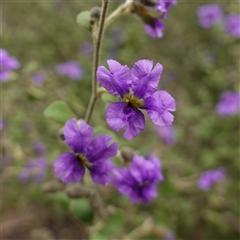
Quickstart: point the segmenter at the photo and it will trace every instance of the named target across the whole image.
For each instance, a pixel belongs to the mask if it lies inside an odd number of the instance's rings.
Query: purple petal
[[[129,92],[129,87],[131,83],[131,79],[130,70],[127,66],[122,66],[121,64],[114,60],[108,60],[107,62],[110,69],[110,71],[109,71],[103,66],[99,66],[96,74],[97,78],[101,85],[105,88],[112,94],[116,94],[121,96],[122,97]]]
[[[145,100],[145,105],[144,107],[146,110],[153,123],[159,126],[168,126],[172,124],[174,118],[173,115],[168,112],[169,111],[175,111],[176,109],[176,103],[174,99],[170,94],[165,91],[156,91],[152,96]]]
[[[7,71],[0,70],[0,82],[6,82],[9,78],[9,72]]]
[[[112,136],[107,135],[99,134],[92,142],[88,148],[87,157],[88,160],[92,163],[96,162],[97,161],[105,160],[106,159],[114,156],[117,154],[118,144],[115,142],[110,145],[109,144],[112,138]]]
[[[119,102],[121,103],[113,103],[108,106],[106,116],[106,120],[109,125],[114,131],[118,131],[126,125],[126,129],[123,135],[123,137],[129,140],[135,137],[143,130],[145,126],[145,122],[144,115],[138,110],[139,109],[127,107],[125,103]]]
[[[78,126],[76,118],[69,120],[65,123],[65,125],[63,130],[64,138],[65,136],[65,141],[69,146],[75,153],[85,153],[87,150],[87,148],[92,141],[93,141],[94,135],[93,129],[84,121],[82,120],[80,121],[80,125]]]
[[[157,188],[155,184],[150,184],[146,186],[141,189],[141,194],[143,199],[145,203],[147,203],[151,200],[156,198],[158,194]]]
[[[163,35],[164,26],[162,22],[158,19],[156,19],[153,26],[146,24],[144,26],[145,32],[150,36],[154,38],[161,38]]]
[[[114,164],[110,161],[109,160],[105,160],[103,161],[98,163],[93,165],[93,166],[89,168],[90,172],[90,174],[94,183],[97,184],[107,185],[111,180],[111,176],[110,173],[113,169],[114,168]]]
[[[70,153],[64,153],[58,157],[54,163],[54,170],[58,178],[59,178],[65,183],[72,183],[81,181],[82,177],[83,178],[85,171],[85,169],[83,165],[78,160],[74,154]]]
[[[153,63],[153,61],[149,60],[139,60],[139,61],[135,63],[131,72],[132,80],[132,86],[135,97],[136,96],[141,99],[146,98],[152,95],[157,89],[163,69],[163,66],[159,63],[158,62],[152,71]]]

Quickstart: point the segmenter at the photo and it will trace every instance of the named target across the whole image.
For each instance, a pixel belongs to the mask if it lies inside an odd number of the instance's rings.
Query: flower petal
[[[116,94],[121,96],[122,97],[129,92],[129,87],[131,83],[131,78],[130,71],[129,67],[125,66],[122,66],[121,64],[114,60],[108,60],[107,62],[109,66],[110,70],[109,72],[104,66],[99,66],[96,74],[97,78],[101,85],[105,88],[112,94]]]
[[[85,153],[87,150],[87,148],[91,142],[92,142],[94,137],[94,133],[92,127],[89,126],[85,121],[81,120],[80,122],[80,126],[77,125],[77,121],[75,117],[74,119],[68,120],[65,125],[63,130],[64,138],[65,136],[65,141],[69,146],[75,153]]]
[[[141,187],[141,192],[142,200],[146,203],[147,203],[153,199],[157,197],[158,194],[156,185],[154,184],[150,184],[148,185],[147,185],[142,188]]]
[[[92,142],[90,146],[88,148],[87,155],[87,159],[92,163],[98,161],[104,160],[111,157],[115,156],[117,154],[118,144],[115,142],[110,145],[109,144],[112,138],[112,136],[108,135],[99,134]]]
[[[162,22],[158,19],[156,19],[153,25],[145,24],[144,27],[145,31],[150,37],[157,38],[161,38],[163,35],[164,26]]]
[[[85,169],[83,165],[79,162],[74,154],[70,153],[64,153],[58,157],[54,163],[54,170],[58,178],[59,178],[65,183],[72,183],[81,181],[82,177],[83,178],[85,171]]]
[[[157,89],[163,69],[163,66],[159,63],[158,62],[152,71],[153,61],[149,60],[140,60],[135,63],[131,72],[132,80],[132,86],[135,97],[136,96],[141,99],[146,98],[152,95]]]
[[[143,113],[137,109],[132,109],[132,111],[131,116],[129,113],[129,117],[127,119],[126,125],[126,129],[123,135],[123,137],[129,140],[137,136],[145,127],[145,119]]]
[[[174,118],[173,115],[168,112],[169,111],[175,111],[176,109],[176,103],[174,99],[170,94],[165,91],[157,91],[150,97],[145,100],[145,103],[144,108],[147,112],[153,123],[159,126],[168,126],[172,124]]]
[[[93,165],[93,166],[89,168],[90,172],[90,174],[94,183],[97,184],[107,185],[111,180],[111,177],[110,172],[113,170],[114,166],[113,162],[112,162],[108,160],[104,160],[104,161],[98,163]]]

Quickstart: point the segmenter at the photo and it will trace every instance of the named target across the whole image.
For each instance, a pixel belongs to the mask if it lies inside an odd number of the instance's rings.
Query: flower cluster
[[[238,114],[240,111],[240,92],[236,92],[226,91],[224,92],[223,92],[220,98],[220,100],[216,107],[216,110],[219,115],[224,116],[228,116]]]
[[[146,159],[146,158],[142,156],[134,155],[132,162],[128,168],[117,168],[113,170],[113,185],[121,194],[128,195],[131,202],[136,202],[138,203],[143,202],[147,203],[151,200],[157,197],[157,188],[156,183],[163,181],[163,176],[161,172],[161,168],[159,160],[155,157],[150,157]]]
[[[57,176],[65,183],[72,183],[81,181],[84,175],[85,171],[85,167],[89,169],[93,182],[96,184],[100,184],[104,185],[108,184],[111,179],[110,177],[110,173],[115,165],[107,159],[116,155],[118,146],[116,142],[109,144],[112,137],[107,135],[100,134],[94,140],[94,134],[93,130],[85,121],[81,120],[79,126],[76,119],[72,119],[67,121],[64,127],[63,132],[65,141],[73,152],[74,153],[65,153],[59,156],[54,163],[54,170]]]
[[[151,119],[153,123],[159,126],[169,126],[172,124],[174,117],[169,111],[176,111],[176,103],[172,96],[165,91],[158,91],[157,88],[163,68],[159,62],[152,70],[153,65],[153,61],[149,60],[140,60],[136,62],[131,71],[128,66],[123,66],[115,60],[107,60],[110,70],[109,72],[104,66],[99,66],[97,72],[97,78],[101,85],[112,94],[115,94],[121,97],[122,101],[110,104],[107,109],[106,116],[106,120],[110,127],[115,131],[119,131],[126,125],[126,129],[123,135],[126,139],[131,139],[137,136],[145,127],[145,121],[143,113],[138,109],[145,109],[148,115]]]
[[[199,23],[201,27],[206,28],[210,28],[214,25],[218,24],[223,19],[223,15],[221,6],[217,4],[212,4],[208,5],[204,5],[198,8],[197,10],[197,14],[199,19]]]
[[[134,12],[141,18],[144,23],[144,28],[146,33],[150,36],[154,38],[161,38],[163,35],[164,25],[162,21],[164,19],[166,19],[167,14],[170,8],[178,2],[175,0],[159,0],[155,1],[143,0],[135,0],[134,3]]]
[[[206,191],[207,190],[208,190],[216,183],[220,182],[224,180],[226,176],[226,172],[225,168],[221,167],[216,170],[209,170],[202,173],[197,183],[199,188]]]
[[[40,182],[44,179],[48,165],[46,159],[41,157],[42,158],[37,158],[31,159],[22,172],[19,177],[19,180],[22,182],[26,182],[31,176],[36,184]]]
[[[69,77],[71,79],[76,81],[81,79],[83,76],[83,72],[80,66],[77,61],[69,61],[64,63],[57,65],[56,68],[56,72],[60,75]]]
[[[9,52],[4,49],[0,48],[0,82],[5,82],[7,81],[9,77],[9,73],[13,70],[15,70],[19,68],[20,67],[20,63],[16,60],[16,58],[9,56]]]
[[[224,19],[224,27],[225,33],[226,33],[233,36],[233,37],[240,38],[240,15],[233,13],[229,14],[226,18],[224,18],[222,8],[219,4],[211,4],[209,5],[204,5],[200,7],[197,9],[197,13],[199,21],[199,25],[204,28],[210,28],[215,25],[221,23]]]
[[[233,37],[240,38],[240,15],[238,15],[233,13],[228,16],[227,17],[225,23],[225,32],[228,34],[232,35]]]

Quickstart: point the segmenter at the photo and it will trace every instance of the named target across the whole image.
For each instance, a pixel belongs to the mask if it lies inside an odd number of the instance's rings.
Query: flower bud
[[[101,8],[99,6],[95,6],[91,8],[90,13],[90,24],[93,25],[94,23],[99,21],[101,12]]]

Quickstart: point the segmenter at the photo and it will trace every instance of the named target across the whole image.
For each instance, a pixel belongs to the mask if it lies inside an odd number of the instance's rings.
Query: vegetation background
[[[78,200],[69,200],[63,192],[47,194],[42,191],[41,185],[30,181],[26,184],[19,183],[19,175],[30,158],[37,157],[31,148],[34,141],[42,141],[47,147],[46,157],[50,166],[45,181],[55,179],[52,165],[58,155],[68,150],[66,145],[58,138],[58,131],[64,125],[45,117],[43,113],[47,106],[58,99],[66,102],[78,118],[82,118],[89,100],[91,88],[91,65],[92,57],[83,53],[81,49],[82,43],[91,42],[91,34],[77,26],[75,19],[80,11],[87,10],[96,5],[100,6],[100,1],[19,1],[2,1],[1,6],[2,23],[1,40],[1,47],[7,50],[21,62],[21,69],[12,73],[10,81],[1,84],[2,119],[7,123],[1,135],[2,160],[5,155],[10,156],[11,162],[2,162],[1,171],[2,196],[1,201],[1,213],[2,239],[123,239],[130,235],[134,239],[165,239],[166,231],[173,231],[179,240],[239,240],[239,116],[221,117],[216,113],[215,108],[222,92],[226,90],[237,91],[239,87],[239,40],[225,34],[220,25],[207,30],[200,28],[195,10],[201,5],[211,3],[207,1],[180,1],[170,11],[165,23],[165,31],[163,39],[152,39],[145,34],[141,21],[136,17],[128,15],[115,21],[105,33],[101,58],[101,65],[106,65],[106,59],[115,59],[121,63],[131,66],[139,59],[151,59],[162,64],[164,69],[159,88],[168,91],[177,101],[174,124],[176,136],[176,143],[173,147],[165,144],[156,133],[156,129],[148,118],[146,129],[135,139],[129,142],[121,137],[122,133],[114,133],[108,127],[105,121],[106,102],[98,101],[91,123],[97,133],[103,132],[112,134],[119,144],[120,148],[125,146],[133,148],[140,154],[154,152],[161,160],[165,180],[159,186],[159,197],[147,205],[130,203],[126,197],[119,194],[111,185],[99,188],[107,210],[111,213],[111,219],[105,223],[97,217],[92,220],[92,212],[88,211],[81,215],[85,208]],[[227,169],[227,179],[207,192],[198,189],[197,181],[203,171],[210,169],[216,169],[221,166]],[[56,65],[71,60],[78,60],[85,74],[80,81],[73,81],[66,77],[58,76],[54,70]],[[34,73],[39,70],[45,71],[47,78],[43,85],[39,87],[33,85],[31,79]],[[240,11],[238,1],[221,1],[225,14]],[[144,232],[143,227],[151,221],[157,226],[152,230]],[[109,13],[124,1],[111,1]],[[114,159],[116,166],[121,164]],[[91,224],[86,223],[90,218]]]

